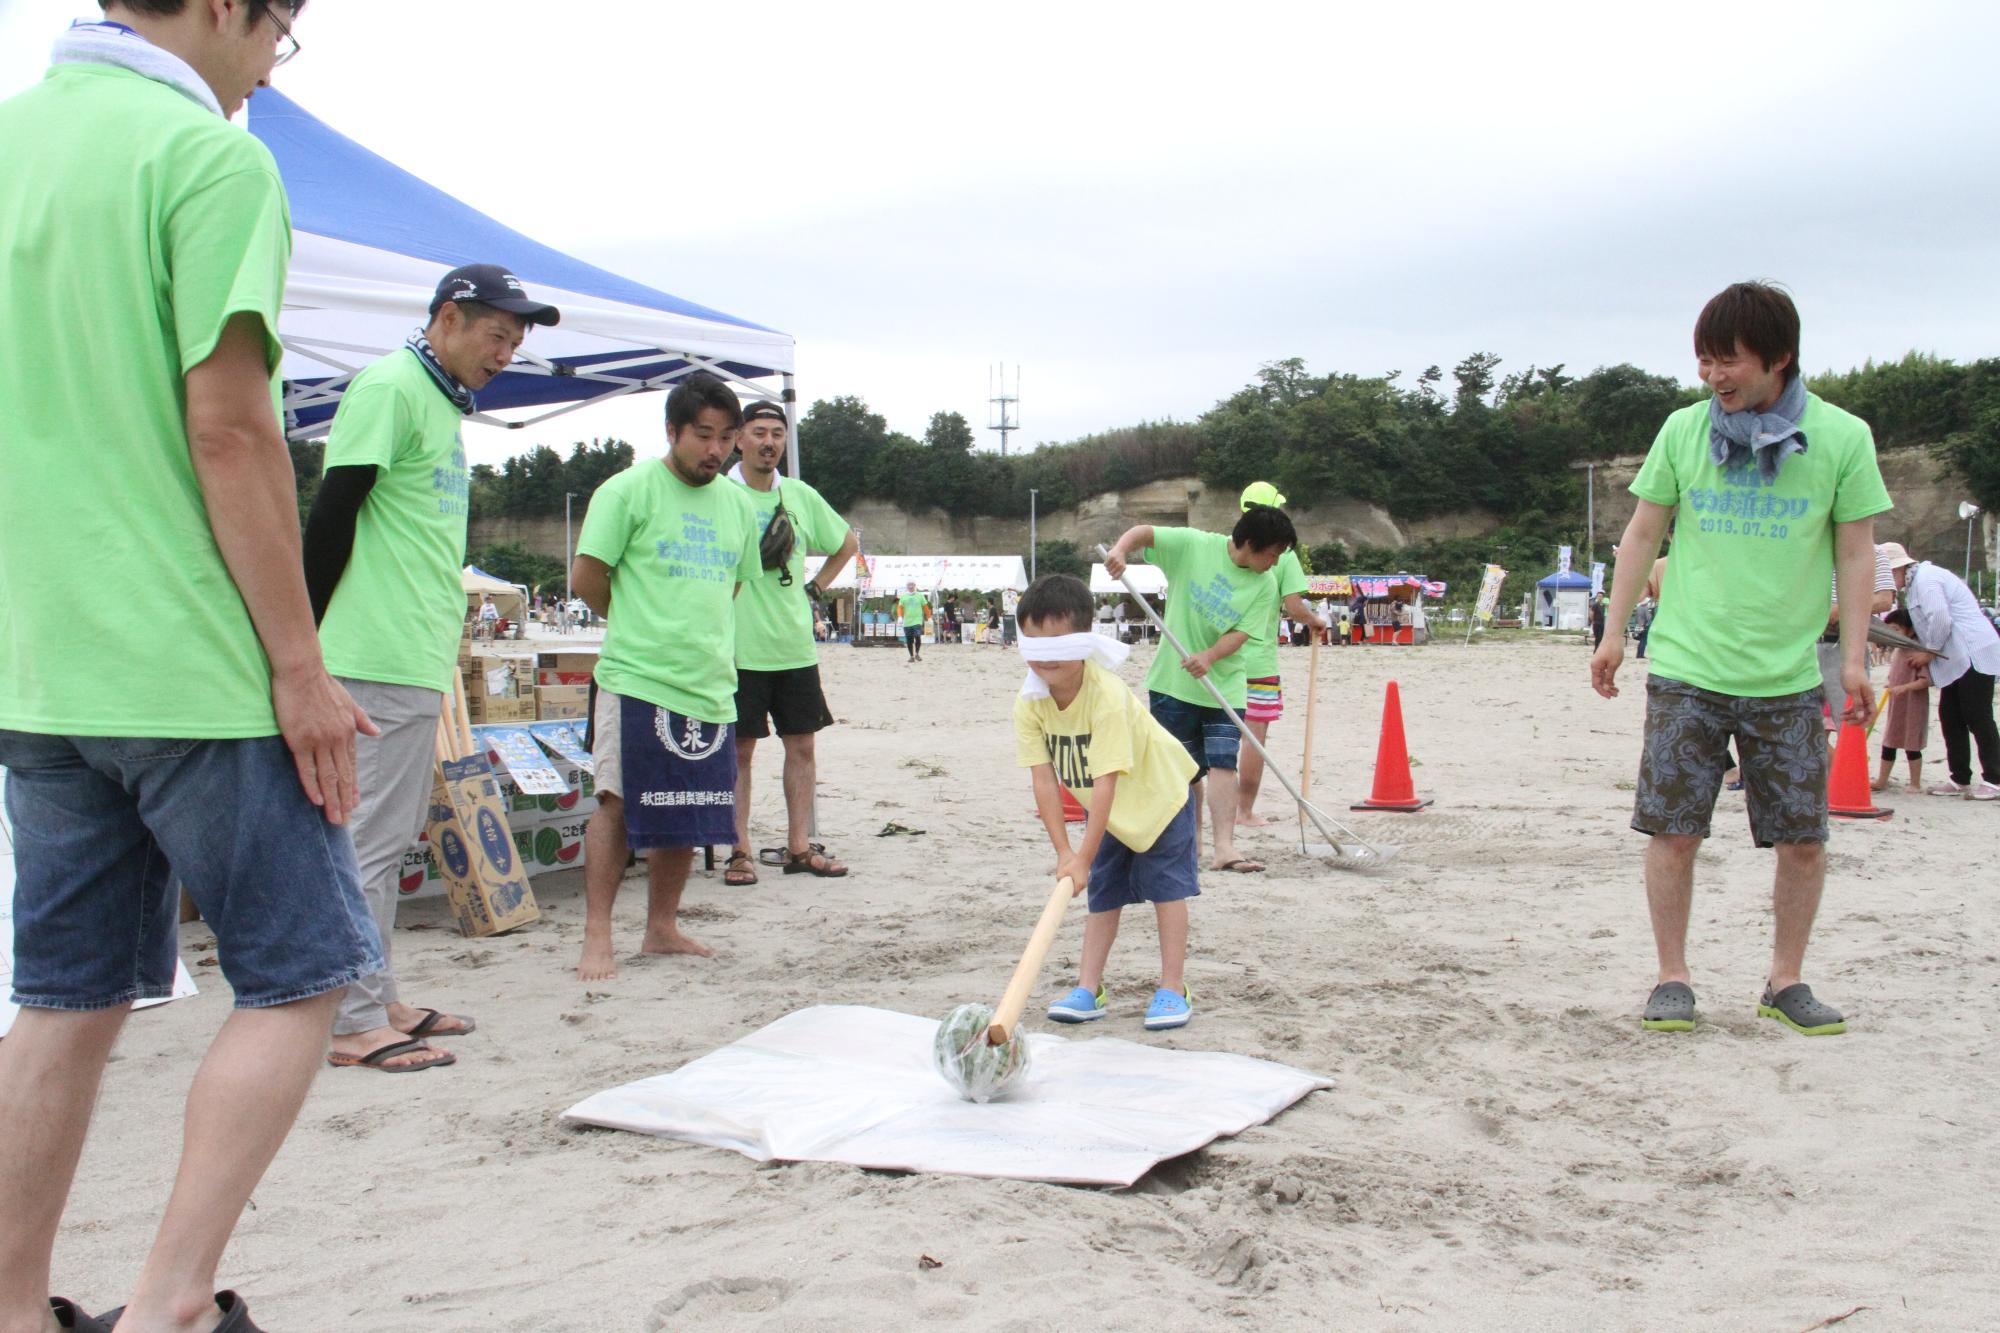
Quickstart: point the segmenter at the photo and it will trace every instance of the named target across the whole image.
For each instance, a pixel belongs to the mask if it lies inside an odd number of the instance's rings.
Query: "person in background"
[[[472,264],[449,271],[435,289],[427,321],[402,347],[359,371],[343,394],[327,438],[323,478],[304,531],[306,579],[329,669],[380,729],[357,743],[358,806],[351,822],[364,893],[381,937],[384,968],[349,985],[336,1015],[330,1064],[391,1073],[409,1072],[454,1063],[454,1055],[428,1045],[426,1039],[468,1036],[474,1020],[403,1003],[391,960],[402,857],[425,824],[432,791],[441,705],[453,691],[464,592],[460,565],[466,542],[468,477],[460,423],[474,411],[474,396],[508,368],[532,325],[553,326],[557,309],[528,297],[519,279],[497,264]],[[482,624],[498,610],[488,596],[481,607]]]
[[[1921,792],[1923,752],[1928,740],[1929,693],[1930,683],[1927,666],[1918,664],[1919,651],[1899,646],[1892,651],[1887,682],[1888,703],[1880,723],[1880,767],[1871,789],[1879,791],[1889,788],[1896,755],[1900,749],[1908,763],[1909,789]],[[1898,607],[1883,618],[1886,625],[1913,636],[1913,626],[1908,612]]]
[[[2000,634],[1980,610],[1971,588],[1955,573],[1930,563],[1915,561],[1900,544],[1888,543],[1882,548],[1897,589],[1903,593],[1915,636],[1927,649],[1913,656],[1914,665],[1925,667],[1939,692],[1939,723],[1947,751],[1948,779],[1927,789],[1929,794],[1982,800],[2000,799],[2000,731],[1994,716],[1995,678],[2000,675]],[[1981,772],[1976,783],[1972,770],[1972,747],[1976,741]]]
[[[1325,623],[1312,611],[1304,596],[1309,584],[1296,550],[1288,548],[1281,554],[1271,571],[1276,587],[1272,632],[1263,639],[1254,638],[1242,650],[1247,705],[1243,712],[1246,723],[1259,742],[1267,741],[1270,726],[1284,715],[1284,700],[1275,638],[1287,615],[1308,625],[1317,632]],[[1254,808],[1266,767],[1261,752],[1254,746],[1240,755],[1235,823],[1247,827],[1265,827],[1271,822],[1258,814]],[[1286,498],[1269,482],[1255,481],[1246,486],[1239,496],[1239,509],[1246,514],[1259,506],[1281,510]]]
[[[250,1331],[248,1302],[214,1284],[231,1233],[287,1136],[323,1059],[340,991],[383,964],[345,823],[355,808],[355,740],[374,726],[325,668],[302,567],[295,478],[278,412],[279,322],[292,246],[285,189],[270,151],[230,119],[293,51],[301,2],[108,0],[102,22],[79,22],[58,39],[48,76],[0,105],[0,272],[9,352],[0,363],[0,751],[14,856],[12,1000],[21,1007],[0,1050],[0,1329]],[[145,1210],[171,1135],[179,1166],[150,1250],[111,1254],[92,1236],[107,1214],[62,1221],[107,1064],[134,1002],[172,994],[178,954],[178,876],[213,932],[234,1003],[191,1079],[181,1131],[108,1105],[132,1168],[100,1205],[122,1216]],[[123,1310],[98,1318],[47,1292],[57,1240],[135,1289]],[[208,995],[170,1043],[154,1023],[126,1076],[157,1083],[215,1000]],[[394,1319],[386,1292],[359,1275],[339,1297],[336,1322],[379,1326]],[[264,1214],[306,1215],[321,1203],[274,1179]],[[132,589],[144,589],[144,617],[131,614]]]
[[[918,591],[916,580],[910,579],[904,592],[897,597],[897,610],[907,653],[906,662],[920,662],[925,621],[929,613],[929,600]]]

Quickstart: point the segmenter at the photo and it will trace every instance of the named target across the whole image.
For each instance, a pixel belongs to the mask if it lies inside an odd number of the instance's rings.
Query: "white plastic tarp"
[[[1166,577],[1162,568],[1144,564],[1132,563],[1127,566],[1126,573],[1132,584],[1143,596],[1164,596],[1168,586]],[[1124,584],[1110,574],[1102,563],[1092,564],[1089,585],[1092,595],[1127,595],[1127,590]]]
[[[563,1113],[571,1121],[670,1137],[738,1152],[756,1160],[828,1160],[866,1168],[1127,1187],[1155,1165],[1266,1121],[1330,1080],[1286,1066],[1239,1055],[1180,1051],[1112,1038],[1076,1039],[1029,1033],[1030,1065],[1024,1080],[1001,1100],[981,1105],[960,1099],[931,1065],[935,1020],[861,1006],[819,1006],[797,1011],[670,1074],[654,1076],[589,1097]]]

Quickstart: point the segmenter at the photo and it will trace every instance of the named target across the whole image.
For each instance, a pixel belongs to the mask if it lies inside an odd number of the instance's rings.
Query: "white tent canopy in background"
[[[467,596],[468,608],[478,605],[483,596],[491,595],[501,616],[513,622],[519,623],[526,621],[527,597],[525,589],[489,574],[473,565],[466,565],[462,571],[462,586]]]
[[[280,324],[288,433],[295,439],[323,436],[351,376],[368,363],[397,349],[424,320],[438,280],[453,267],[472,262],[496,262],[516,274],[535,296],[560,308],[560,325],[532,330],[513,367],[478,394],[478,421],[516,429],[612,396],[663,388],[696,369],[711,369],[753,397],[780,398],[780,387],[755,381],[779,375],[790,390],[795,341],[790,336],[672,296],[589,265],[516,233],[337,133],[277,91],[265,88],[251,101],[248,129],[272,151],[287,189],[294,228],[294,250]],[[508,410],[533,412],[523,420],[505,420],[489,414]]]
[[[1024,560],[1018,556],[879,556],[868,556],[869,596],[889,596],[904,590],[912,579],[923,592],[956,591],[972,592],[1025,591],[1029,584]],[[828,591],[853,591],[856,587],[855,562],[850,562]],[[826,561],[824,557],[809,556],[805,562],[806,577],[813,580]]]
[[[1127,576],[1133,586],[1143,595],[1151,597],[1165,596],[1168,584],[1164,571],[1156,566],[1135,563],[1127,566]],[[1110,574],[1102,563],[1092,564],[1089,582],[1090,592],[1094,595],[1119,595],[1127,592],[1124,584]]]

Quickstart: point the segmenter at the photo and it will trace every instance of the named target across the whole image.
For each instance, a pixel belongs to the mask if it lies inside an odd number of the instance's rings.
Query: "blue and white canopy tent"
[[[1592,580],[1588,576],[1570,571],[1559,571],[1537,581],[1536,590],[1535,622],[1543,628],[1570,630],[1588,629],[1590,622],[1589,600],[1591,595]]]
[[[250,101],[248,128],[272,151],[287,188],[294,227],[294,250],[280,325],[287,429],[295,439],[324,436],[346,384],[363,366],[399,347],[424,318],[437,282],[448,269],[470,262],[501,263],[563,313],[558,327],[536,329],[512,368],[479,393],[478,421],[516,430],[615,396],[666,388],[683,376],[704,368],[732,382],[747,396],[782,401],[795,426],[794,339],[789,335],[664,293],[562,254],[489,218],[336,132],[277,91],[265,88]],[[795,428],[790,471],[797,475]]]

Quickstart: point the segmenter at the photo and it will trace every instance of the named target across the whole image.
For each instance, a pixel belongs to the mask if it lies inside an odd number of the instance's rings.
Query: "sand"
[[[631,1134],[562,1126],[558,1113],[587,1093],[675,1067],[803,1005],[842,1001],[939,1017],[960,1001],[996,997],[1040,907],[1052,862],[1014,755],[1008,711],[1021,667],[1002,649],[935,646],[913,667],[897,651],[828,649],[824,669],[839,727],[821,737],[822,830],[856,872],[844,882],[765,874],[751,890],[696,877],[686,926],[722,953],[716,961],[624,957],[617,982],[580,985],[581,872],[538,879],[546,921],[510,937],[464,941],[435,901],[405,905],[395,945],[406,998],[477,1016],[456,1068],[406,1077],[326,1070],[239,1229],[224,1269],[265,1327],[290,1330],[846,1329],[946,1325],[988,1329],[1213,1327],[1435,1329],[1466,1327],[1800,1329],[1865,1306],[1843,1329],[1991,1326],[1997,1303],[1992,1261],[1995,939],[2000,808],[1891,792],[1892,823],[1841,826],[1807,976],[1852,1022],[1847,1037],[1805,1040],[1753,1015],[1768,952],[1770,855],[1750,847],[1738,796],[1725,795],[1699,871],[1692,953],[1703,1022],[1692,1036],[1644,1034],[1636,1022],[1654,967],[1629,813],[1645,667],[1628,661],[1622,698],[1596,699],[1578,640],[1499,635],[1475,645],[1323,652],[1315,790],[1331,806],[1366,795],[1384,681],[1401,681],[1417,788],[1438,803],[1422,816],[1344,815],[1409,848],[1397,869],[1356,877],[1301,856],[1293,824],[1247,837],[1269,874],[1208,877],[1193,910],[1191,1027],[1147,1036],[1137,1022],[1158,960],[1150,922],[1134,915],[1111,961],[1115,1014],[1091,1033],[1271,1057],[1337,1080],[1268,1125],[1164,1165],[1126,1193],[772,1163]],[[57,1252],[57,1289],[104,1306],[125,1298],[171,1181],[185,1081],[229,1001],[203,926],[182,941],[204,994],[133,1018],[114,1058]],[[1297,765],[1306,652],[1284,652],[1291,702],[1273,749]],[[758,842],[776,841],[780,809],[775,743],[759,753]],[[1072,983],[1081,919],[1073,916],[1043,978],[1042,1002]],[[629,879],[619,905],[620,950],[636,949],[645,894]],[[925,836],[875,837],[892,820]]]

